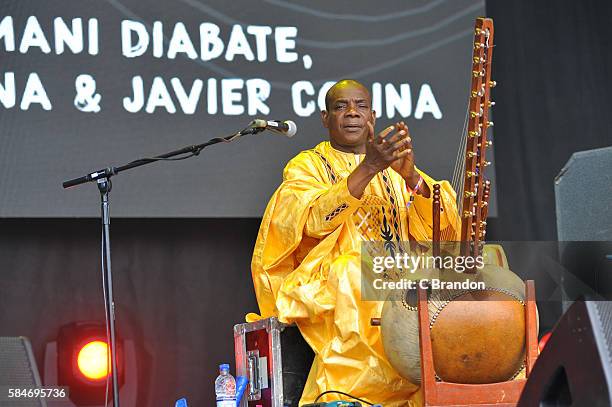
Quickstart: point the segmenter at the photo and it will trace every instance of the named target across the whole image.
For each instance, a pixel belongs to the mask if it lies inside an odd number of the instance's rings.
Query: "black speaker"
[[[612,220],[610,203],[612,199],[612,147],[591,150],[574,153],[555,179],[555,192],[558,240],[559,240],[559,258],[566,271],[561,276],[563,309],[566,310],[572,302],[581,296],[587,296],[600,300],[612,300]]]
[[[538,358],[525,386],[517,407],[549,406],[596,407],[612,407],[612,302],[596,301],[576,301],[561,318],[542,352]]]
[[[24,337],[0,337],[0,387],[3,392],[7,392],[9,388],[21,389],[28,388],[40,388],[42,385],[36,363],[34,358],[29,340]],[[9,400],[6,393],[0,395],[0,405],[28,406],[45,407],[47,404],[43,398],[22,398]]]
[[[610,216],[610,202],[612,198],[612,147],[602,148],[574,153],[555,179],[555,194],[558,241],[612,241],[612,216]]]

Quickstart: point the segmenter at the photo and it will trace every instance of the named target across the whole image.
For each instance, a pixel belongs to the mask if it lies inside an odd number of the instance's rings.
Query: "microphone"
[[[250,126],[254,128],[271,130],[277,133],[285,136],[289,138],[293,137],[297,132],[297,126],[292,120],[280,121],[275,120],[269,121],[261,119],[256,119],[251,122]]]

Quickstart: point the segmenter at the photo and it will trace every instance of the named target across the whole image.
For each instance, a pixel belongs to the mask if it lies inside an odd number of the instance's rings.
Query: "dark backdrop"
[[[294,106],[292,85],[306,80],[316,93],[329,81],[348,77],[362,81],[372,91],[374,108],[380,116],[379,128],[404,119],[408,120],[421,165],[433,176],[441,178],[452,171],[465,113],[464,102],[468,95],[473,18],[484,13],[484,0],[385,0],[373,10],[370,1],[350,1],[350,16],[342,2],[304,0],[300,2],[235,0],[119,0],[97,1],[56,0],[51,4],[38,0],[3,0],[0,4],[0,17],[11,16],[18,44],[30,15],[35,16],[48,40],[53,43],[53,18],[98,18],[100,54],[94,56],[83,53],[44,54],[35,46],[27,52],[6,52],[0,40],[0,77],[4,83],[4,70],[15,73],[17,88],[21,90],[30,72],[37,72],[53,107],[49,112],[34,105],[25,112],[18,107],[0,109],[0,163],[19,162],[27,165],[4,165],[0,174],[0,217],[94,217],[97,213],[86,190],[78,187],[65,191],[58,187],[60,182],[109,165],[120,165],[141,157],[148,157],[189,145],[202,143],[212,137],[232,134],[257,117],[294,119],[300,134],[291,141],[265,134],[206,150],[199,160],[145,167],[121,177],[114,185],[114,217],[259,217],[288,158],[320,142],[325,136],[313,98],[303,93]],[[129,59],[123,55],[121,25],[127,20],[149,30],[156,20],[163,26],[167,52],[176,39],[174,27],[184,27],[195,48],[206,47],[206,39],[200,41],[199,26],[206,22],[217,24],[227,52],[231,49],[232,26],[289,27],[296,29],[295,63],[278,62],[276,34],[267,36],[267,61],[249,61],[240,54],[228,62],[224,56],[206,61],[179,53],[177,58],[153,57],[153,35],[143,55]],[[175,114],[163,107],[131,114],[123,106],[124,97],[132,97],[132,77],[141,75],[147,96],[168,93],[167,99],[176,106]],[[241,80],[258,79],[271,88],[269,97],[262,95],[268,108],[249,113],[246,89],[226,92],[220,78]],[[99,113],[85,113],[74,107],[76,79],[81,73],[90,75],[101,98]],[[178,80],[189,94],[196,79],[205,88],[192,105],[195,114],[184,114],[170,80]],[[423,105],[420,89],[427,84],[441,113],[417,114],[417,106]],[[388,86],[402,92],[402,114],[387,107]],[[235,115],[222,100],[237,97],[236,106],[245,107],[244,114]],[[216,88],[217,113],[208,113]],[[148,199],[159,184],[165,188],[155,199]],[[312,108],[307,113],[297,106],[312,100]],[[247,33],[249,47],[257,50],[254,37]],[[493,166],[487,173],[495,185]],[[385,90],[377,98],[376,85]],[[497,211],[493,194],[491,212]],[[39,197],[45,197],[47,205],[41,205]],[[71,160],[57,159],[67,153]],[[217,81],[217,86],[209,86],[209,80]]]
[[[609,128],[612,124],[609,79],[611,72],[612,5],[605,1],[524,1],[487,3],[488,15],[496,20],[496,41],[494,77],[500,84],[493,93],[497,104],[494,110],[499,207],[499,218],[490,220],[490,239],[546,240],[555,238],[553,178],[573,152],[612,144]],[[213,384],[218,362],[233,361],[232,325],[242,320],[244,313],[256,310],[249,269],[250,256],[259,223],[258,219],[149,220],[124,219],[112,222],[113,254],[119,328],[130,332],[148,361],[142,373],[148,381],[146,396],[149,405],[167,405],[180,396],[187,396],[193,405],[210,405],[214,395]],[[97,220],[15,220],[0,220],[0,335],[25,335],[31,338],[38,363],[42,365],[44,342],[54,338],[59,324],[76,320],[103,317],[99,264],[99,229]],[[555,321],[550,315],[542,322],[545,329]]]
[[[499,83],[491,95],[497,103],[494,108],[496,169],[498,182],[499,216],[494,232],[499,239],[512,240],[556,240],[556,227],[553,180],[573,152],[612,145],[612,87],[609,80],[612,74],[612,2],[602,0],[570,1],[486,1],[487,14],[495,21],[495,43],[493,76]]]

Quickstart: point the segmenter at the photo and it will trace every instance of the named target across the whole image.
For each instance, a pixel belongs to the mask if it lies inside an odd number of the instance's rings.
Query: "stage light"
[[[69,323],[60,327],[57,339],[47,342],[45,347],[43,383],[46,386],[69,386],[69,397],[71,402],[66,402],[65,407],[86,406],[102,407],[105,401],[107,378],[109,379],[109,404],[113,396],[107,358],[109,352],[105,325],[103,321],[98,322],[89,321]],[[117,370],[119,382],[119,390],[121,405],[128,406],[139,406],[148,405],[145,391],[140,397],[138,392],[140,379],[147,380],[140,377],[144,372],[138,367],[142,357],[146,358],[147,354],[141,349],[137,355],[135,343],[129,330],[117,330]]]
[[[77,365],[81,373],[87,378],[93,380],[98,380],[105,379],[110,372],[108,344],[104,341],[95,340],[84,345],[78,353],[77,360]]]
[[[57,342],[57,385],[69,387],[69,396],[73,403],[79,406],[88,406],[103,405],[106,396],[107,378],[110,373],[109,364],[109,349],[106,336],[106,328],[104,322],[76,322],[60,327]],[[119,336],[116,343],[117,349],[117,368],[120,388],[124,383],[124,357],[123,352],[124,342]],[[109,400],[112,399],[112,391],[108,391]]]
[[[105,401],[107,378],[109,379],[108,403],[113,399],[110,374],[107,359],[109,350],[107,340],[105,323],[101,321],[84,321],[71,323],[61,326],[56,339],[48,342],[45,346],[43,384],[47,386],[65,386],[69,388],[69,394],[70,402],[65,403],[66,407],[85,406],[103,407]],[[139,376],[143,374],[139,364],[143,356],[146,364],[147,353],[141,350],[137,353],[135,344],[128,326],[117,330],[117,369],[119,385],[119,392],[121,404],[127,406],[137,406],[148,405],[146,398],[146,393],[138,394],[140,380],[148,380]]]

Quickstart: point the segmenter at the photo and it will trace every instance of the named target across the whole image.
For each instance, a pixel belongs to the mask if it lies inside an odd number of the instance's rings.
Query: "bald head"
[[[373,127],[375,123],[375,115],[371,108],[371,97],[367,88],[356,80],[344,79],[333,85],[325,95],[326,109],[321,112],[322,124],[328,131],[332,147],[345,152],[364,153],[368,134],[368,121]]]
[[[338,91],[344,90],[348,88],[359,88],[363,90],[368,96],[370,99],[370,94],[368,89],[361,83],[355,80],[351,79],[342,79],[334,84],[327,92],[325,98],[325,102],[326,110],[330,110],[331,104]]]

